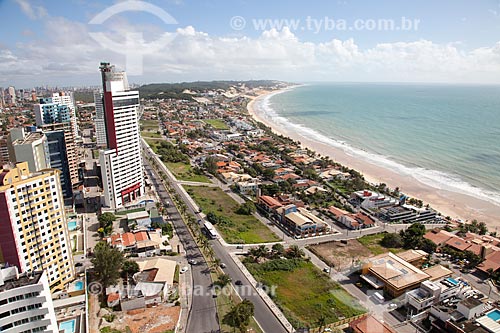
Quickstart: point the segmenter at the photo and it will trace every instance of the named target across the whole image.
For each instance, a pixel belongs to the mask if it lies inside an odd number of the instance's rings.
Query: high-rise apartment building
[[[105,205],[112,208],[118,208],[134,201],[144,194],[145,190],[144,185],[138,118],[139,96],[138,91],[129,91],[126,73],[115,71],[115,68],[108,63],[101,63],[100,69],[102,77],[103,89],[102,100],[96,100],[96,117],[103,117],[104,119],[95,119],[104,122],[105,128],[106,148],[100,151],[100,161]],[[103,135],[99,131],[96,135]],[[98,106],[103,109],[97,110]]]
[[[48,283],[52,291],[64,289],[65,285],[74,279],[75,273],[60,181],[59,170],[55,169],[49,169],[39,172],[30,172],[27,161],[10,168],[4,169],[0,172],[0,248],[4,261],[10,265],[18,267],[21,272],[32,272],[44,270],[47,272]]]
[[[9,104],[16,104],[16,91],[14,87],[13,86],[9,86],[7,90],[8,94],[7,93],[9,100]]]
[[[17,267],[13,266],[0,269],[0,332],[5,333],[13,333],[52,332],[58,332],[57,322],[51,296],[46,272],[42,271],[19,274]]]
[[[66,199],[72,197],[72,190],[80,181],[78,173],[78,168],[77,153],[72,129],[70,123],[55,123],[53,124],[40,125],[39,129],[46,135],[47,139],[50,167],[61,170],[61,184],[63,191],[63,195]]]
[[[74,138],[78,138],[79,137],[78,128],[78,124],[76,114],[76,106],[75,104],[73,92],[61,92],[57,93],[53,93],[52,98],[52,102],[60,105],[64,105],[68,107],[70,109],[71,123]]]

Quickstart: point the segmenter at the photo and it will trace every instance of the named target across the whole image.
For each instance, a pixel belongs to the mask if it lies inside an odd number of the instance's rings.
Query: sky
[[[20,89],[46,85],[55,86],[86,86],[99,85],[99,63],[105,60],[128,72],[130,82],[140,83],[218,80],[272,79],[295,82],[329,81],[334,82],[408,82],[476,84],[500,84],[500,0],[415,0],[326,0],[322,1],[306,0],[211,0],[86,1],[82,0],[0,0],[0,86],[13,85]]]

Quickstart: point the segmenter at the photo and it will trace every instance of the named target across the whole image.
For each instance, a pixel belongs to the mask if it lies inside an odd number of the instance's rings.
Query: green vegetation
[[[95,275],[102,286],[103,297],[107,287],[117,283],[117,282],[120,277],[120,272],[124,261],[124,257],[122,252],[115,248],[110,246],[107,242],[98,242],[94,248],[94,256],[91,261],[94,266],[94,271]]]
[[[93,159],[99,159],[99,150],[97,149],[93,149],[92,152]]]
[[[219,130],[225,130],[229,129],[229,127],[223,120],[219,119],[204,119],[203,121],[208,124],[212,126],[214,129]]]
[[[464,223],[460,225],[459,230],[459,234],[466,234],[467,232],[476,233],[480,235],[485,235],[488,231],[486,224],[483,222],[478,222],[477,220],[473,220],[470,224],[468,223]]]
[[[248,300],[246,299],[232,307],[230,311],[223,317],[223,323],[229,326],[239,330],[240,333],[245,333],[247,328],[250,324],[250,320],[253,316],[254,312],[254,305]]]
[[[348,318],[365,312],[361,305],[338,285],[307,260],[295,258],[296,259],[275,259],[260,263],[246,262],[246,266],[255,278],[272,290],[271,286],[276,286],[275,295],[270,295],[281,309],[286,317],[294,327],[316,327],[320,320],[324,320],[326,324],[335,322],[342,318]]]
[[[142,137],[153,138],[161,138],[161,134],[156,131],[141,131],[140,133]]]
[[[141,120],[140,122],[140,126],[141,130],[146,130],[151,131],[151,130],[155,131],[159,129],[159,124],[157,120]]]
[[[146,84],[140,87],[139,90],[141,97],[148,98],[167,98],[191,100],[193,95],[184,93],[182,92],[187,89],[197,92],[201,91],[221,89],[227,89],[243,82],[239,81],[212,81],[210,82],[199,81],[195,82],[171,83]],[[278,81],[260,80],[243,81],[247,87],[270,87],[275,85]]]
[[[165,164],[169,170],[173,173],[178,180],[186,181],[201,182],[208,183],[209,179],[204,175],[203,175],[201,171],[193,169],[193,168],[189,163],[177,162],[167,162]]]
[[[388,252],[397,253],[404,250],[401,248],[396,248],[386,247],[381,243],[384,237],[388,233],[377,233],[379,234],[366,235],[362,237],[357,239],[360,243],[370,250],[374,255],[377,255]]]
[[[116,219],[115,215],[111,213],[107,212],[102,214],[98,217],[99,224],[98,233],[101,237],[102,237],[111,233],[113,228],[113,223]]]
[[[205,215],[211,213],[218,218],[215,225],[217,229],[228,243],[259,243],[279,241],[279,238],[263,224],[252,215],[241,215],[236,213],[240,205],[219,188],[198,186],[185,186],[186,190],[201,208]]]
[[[107,326],[108,327],[104,327],[100,329],[100,333],[122,333],[122,331],[115,329],[112,328]]]

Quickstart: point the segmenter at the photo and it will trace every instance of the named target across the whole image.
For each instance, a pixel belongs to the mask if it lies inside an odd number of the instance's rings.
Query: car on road
[[[75,265],[75,267],[79,267],[83,266],[83,263],[79,262],[78,261]]]
[[[240,280],[236,280],[235,283],[235,285],[239,286],[243,285],[242,281]]]
[[[192,259],[188,260],[188,263],[191,265],[195,265],[198,263],[196,262],[198,261]]]
[[[221,263],[220,266],[222,268],[226,268],[226,264],[225,263]]]
[[[330,272],[330,268],[327,268],[327,267],[323,269],[323,273],[324,272],[329,274]]]
[[[188,271],[188,267],[186,266],[185,266],[180,269],[180,273],[182,274]]]

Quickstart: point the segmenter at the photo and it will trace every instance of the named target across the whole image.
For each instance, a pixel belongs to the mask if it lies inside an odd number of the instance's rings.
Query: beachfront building
[[[392,297],[397,297],[403,294],[407,291],[416,288],[424,281],[428,280],[430,277],[427,273],[407,262],[398,256],[390,252],[375,257],[372,259],[362,267],[361,278],[365,281],[372,287],[376,289],[383,289],[385,293]]]
[[[454,295],[458,294],[463,285],[451,278],[446,278],[439,281],[424,281],[421,283],[419,288],[412,290],[406,293],[406,303],[419,312],[425,310],[438,303]]]
[[[358,191],[352,193],[350,200],[350,202],[363,208],[368,210],[379,209],[386,207],[394,206],[400,203],[397,199],[381,194],[367,190],[362,190]]]
[[[57,322],[51,296],[47,275],[46,271],[39,271],[27,273],[20,275],[16,266],[0,268],[0,332],[6,333],[33,332],[58,332]]]
[[[282,227],[286,230],[293,236],[297,238],[313,237],[330,232],[330,226],[303,207],[298,207],[292,203],[277,209],[279,216],[278,220]]]
[[[21,273],[46,270],[49,284],[52,290],[59,290],[64,288],[65,284],[73,280],[75,273],[60,181],[59,170],[55,169],[49,169],[31,173],[27,162],[22,162],[14,166],[6,166],[0,173],[0,248],[4,262],[17,267]]]
[[[97,124],[104,125],[104,132],[102,128],[97,128],[98,143],[105,143],[105,149],[100,150],[100,162],[105,206],[113,208],[119,208],[138,200],[145,192],[142,159],[138,119],[139,97],[138,91],[129,91],[126,73],[115,71],[115,68],[108,63],[101,63],[100,70],[101,70],[103,87],[102,100],[96,100],[96,106],[103,109],[96,110]],[[94,96],[101,96],[99,93]]]

